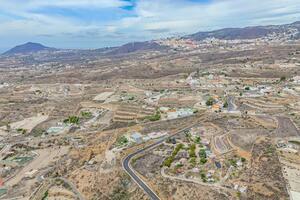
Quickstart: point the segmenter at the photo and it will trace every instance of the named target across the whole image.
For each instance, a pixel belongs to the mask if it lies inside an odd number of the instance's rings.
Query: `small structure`
[[[133,133],[130,137],[131,138],[133,142],[137,143],[141,143],[143,141],[142,137],[143,138],[141,134],[137,132]]]

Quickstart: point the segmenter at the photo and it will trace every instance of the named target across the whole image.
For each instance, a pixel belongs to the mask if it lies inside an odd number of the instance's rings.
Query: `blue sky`
[[[193,33],[199,31],[204,31],[228,27],[241,27],[255,25],[277,24],[288,23],[300,20],[300,0],[0,0],[0,51],[10,48],[16,45],[30,41],[43,43],[48,46],[62,48],[98,48],[108,46],[114,46],[134,41],[141,41]]]

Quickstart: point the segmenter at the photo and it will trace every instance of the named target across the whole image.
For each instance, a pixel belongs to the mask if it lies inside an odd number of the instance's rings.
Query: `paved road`
[[[167,138],[173,137],[173,136],[178,134],[190,128],[196,125],[194,124],[180,130],[173,134],[168,137],[162,139],[148,146],[133,153],[129,155],[123,160],[122,165],[124,169],[130,176],[149,196],[152,200],[160,200],[160,199],[156,193],[141,179],[131,167],[130,162],[132,158],[136,156],[136,155],[148,150],[152,149],[164,142]]]

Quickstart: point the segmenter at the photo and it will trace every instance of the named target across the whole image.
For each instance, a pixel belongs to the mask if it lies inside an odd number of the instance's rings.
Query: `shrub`
[[[194,142],[198,144],[200,144],[201,140],[202,139],[198,136],[196,137]]]
[[[200,149],[199,154],[200,158],[206,158],[206,156],[207,158],[206,153],[204,149]]]
[[[121,146],[128,143],[128,139],[124,136],[122,136],[117,139],[117,143],[120,147]]]
[[[165,159],[164,163],[163,161],[163,166],[165,166],[170,167],[175,158],[175,157],[179,151],[183,148],[183,144],[179,144],[175,147],[174,151],[173,151],[171,156]]]
[[[78,116],[70,116],[62,122],[65,122],[63,123],[75,124],[79,124],[80,119],[79,118]]]
[[[196,158],[194,157],[192,157],[189,161],[193,168],[194,167],[196,166]]]
[[[81,115],[83,118],[88,118],[92,117],[92,113],[88,111],[83,111],[82,110]]]
[[[223,105],[224,108],[227,108],[228,106],[228,102],[226,100]]]
[[[212,106],[214,102],[214,100],[211,96],[206,102],[207,107],[208,106]]]
[[[27,130],[22,128],[18,128],[17,131],[18,132],[24,134],[28,133],[27,132]]]
[[[149,120],[152,121],[157,121],[161,119],[161,115],[159,111],[157,111],[155,115],[152,115],[145,118]]]
[[[205,164],[207,161],[207,159],[202,157],[200,160],[200,164]]]
[[[280,79],[280,81],[285,81],[286,79],[285,75],[284,77],[283,75]]]
[[[196,157],[196,152],[195,154],[196,146],[197,145],[193,144],[190,146],[189,152],[189,156],[190,158],[195,157]]]

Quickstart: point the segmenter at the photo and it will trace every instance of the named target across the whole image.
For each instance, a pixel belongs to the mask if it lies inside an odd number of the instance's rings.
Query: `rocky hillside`
[[[291,24],[281,25],[259,26],[248,27],[242,28],[227,28],[213,31],[205,32],[198,32],[194,34],[190,35],[186,37],[194,40],[203,40],[207,38],[211,38],[213,37],[219,39],[231,40],[238,39],[253,39],[265,37],[271,34],[288,34],[295,38],[300,38],[300,21]]]

